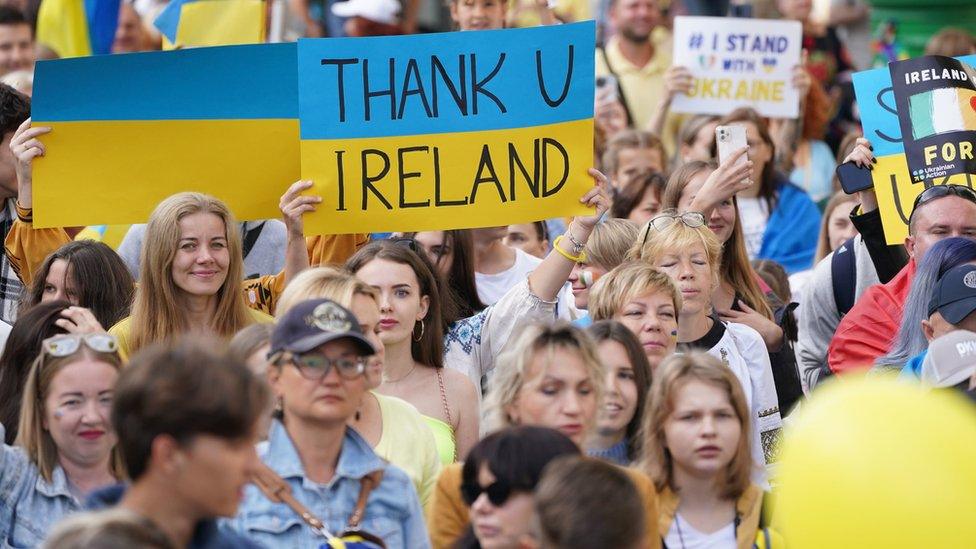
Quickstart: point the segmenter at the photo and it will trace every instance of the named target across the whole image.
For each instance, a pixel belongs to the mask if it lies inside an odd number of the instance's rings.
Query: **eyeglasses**
[[[396,245],[403,246],[408,248],[412,251],[418,254],[422,252],[422,248],[416,240],[412,238],[400,237],[402,238],[397,238],[391,239],[391,242]]]
[[[926,189],[916,197],[909,219],[914,215],[918,208],[926,203],[936,199],[948,196],[956,196],[967,200],[976,204],[976,193],[970,188],[966,186],[954,184],[932,186]]]
[[[663,231],[675,224],[679,222],[690,228],[697,228],[705,225],[705,220],[704,215],[700,212],[687,212],[680,214],[662,214],[655,217],[648,221],[644,236],[642,243],[642,247],[646,243],[651,227],[659,232]]]
[[[42,341],[42,351],[47,355],[57,358],[67,357],[77,352],[83,343],[92,350],[101,353],[116,353],[118,349],[118,342],[115,336],[103,333],[77,335],[69,334],[54,336]]]
[[[504,505],[509,498],[513,490],[508,484],[500,481],[496,481],[487,487],[483,487],[477,483],[463,483],[461,486],[461,493],[464,500],[469,507],[479,498],[482,493],[487,494],[489,500],[493,506],[498,507]]]
[[[333,360],[316,353],[297,355],[281,355],[272,361],[278,365],[282,360],[287,360],[292,363],[303,377],[311,381],[319,381],[325,378],[332,368],[336,369],[340,377],[351,380],[356,379],[365,373],[366,359],[359,357],[354,359],[342,358]]]

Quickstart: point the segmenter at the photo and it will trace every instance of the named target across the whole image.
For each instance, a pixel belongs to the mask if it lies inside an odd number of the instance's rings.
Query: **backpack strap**
[[[836,306],[841,318],[852,308],[855,302],[856,282],[856,263],[854,238],[846,241],[833,252],[831,260],[832,290]]]
[[[241,227],[242,229],[242,257],[247,257],[250,252],[253,248],[261,233],[266,223],[267,222],[263,221],[251,229],[246,229],[246,223],[242,223]]]
[[[624,93],[620,78],[610,61],[604,46],[598,46],[597,49],[600,53],[610,74],[615,78],[617,85],[617,91],[620,102],[624,109],[627,119],[628,125],[633,126],[634,121],[628,101]]]

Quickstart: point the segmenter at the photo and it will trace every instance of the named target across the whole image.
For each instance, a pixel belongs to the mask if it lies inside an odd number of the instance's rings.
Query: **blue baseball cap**
[[[964,264],[953,268],[946,272],[938,281],[933,289],[928,310],[929,316],[938,311],[946,321],[954,325],[959,323],[976,310],[976,265]]]
[[[361,330],[358,319],[348,310],[332,300],[326,299],[315,299],[298,303],[282,316],[277,322],[271,336],[269,358],[285,351],[298,354],[306,353],[326,343],[339,340],[348,340],[355,345],[361,356],[374,355],[377,351]]]

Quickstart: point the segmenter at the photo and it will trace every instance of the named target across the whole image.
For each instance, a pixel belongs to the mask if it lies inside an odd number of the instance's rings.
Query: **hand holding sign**
[[[594,180],[594,187],[586,192],[580,200],[581,203],[589,207],[595,208],[595,212],[591,215],[577,216],[574,220],[588,231],[592,230],[610,207],[611,201],[609,191],[609,180],[603,173],[594,168],[589,168],[588,173]]]
[[[50,127],[32,127],[30,117],[21,124],[12,137],[9,147],[15,159],[15,168],[18,184],[18,203],[25,208],[32,208],[32,181],[33,159],[47,154],[44,144],[37,138],[52,131]]]
[[[672,65],[665,73],[664,78],[668,99],[671,100],[678,94],[687,94],[691,91],[694,84],[694,77],[688,68],[680,65]]]
[[[322,197],[313,195],[302,195],[301,193],[312,188],[314,182],[307,180],[301,180],[291,185],[279,201],[279,208],[282,214],[282,219],[290,236],[295,237],[304,237],[304,227],[303,214],[316,211],[316,205],[322,202]]]

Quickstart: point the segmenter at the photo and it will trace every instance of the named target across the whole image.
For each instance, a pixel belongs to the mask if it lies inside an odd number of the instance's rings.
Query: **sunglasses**
[[[469,507],[480,497],[484,492],[493,506],[498,507],[503,506],[510,496],[513,490],[508,484],[500,481],[496,481],[487,487],[483,487],[477,483],[463,483],[461,487],[461,491],[463,499]]]
[[[326,377],[334,367],[343,379],[354,380],[364,374],[366,365],[366,359],[361,357],[353,359],[343,358],[333,360],[316,353],[310,353],[301,355],[283,354],[273,361],[276,365],[286,360],[293,364],[302,376],[310,381],[320,381]]]
[[[42,350],[46,355],[57,358],[67,357],[79,351],[82,344],[99,353],[116,353],[118,349],[118,341],[115,336],[103,333],[77,335],[69,334],[54,336],[42,341]]]
[[[931,186],[917,196],[913,204],[912,212],[910,218],[920,206],[935,199],[950,196],[956,196],[967,200],[976,204],[976,193],[970,188],[966,186],[953,184]]]
[[[697,228],[705,225],[705,220],[704,215],[700,212],[686,212],[681,214],[662,214],[655,217],[648,221],[644,236],[642,243],[642,247],[646,243],[651,227],[660,232],[664,231],[675,224],[679,222],[690,228]]]
[[[418,254],[422,252],[422,248],[416,240],[412,238],[400,237],[402,238],[397,238],[391,239],[391,242],[396,245],[403,246]]]

